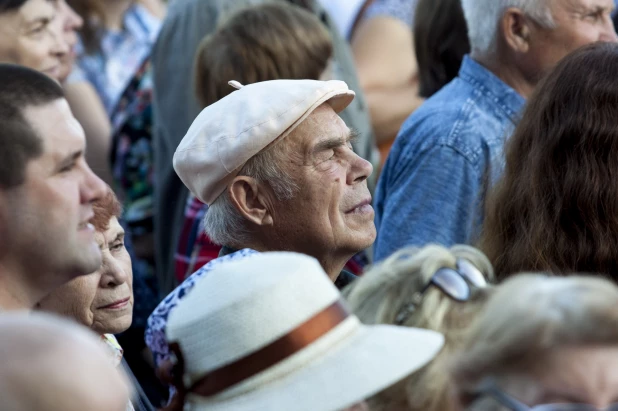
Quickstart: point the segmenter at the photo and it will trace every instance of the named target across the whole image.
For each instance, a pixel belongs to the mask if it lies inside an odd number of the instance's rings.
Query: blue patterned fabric
[[[162,22],[153,16],[142,6],[134,3],[125,14],[124,21],[124,30],[117,32],[107,30],[103,34],[101,40],[101,51],[94,54],[86,54],[82,42],[76,46],[77,58],[74,68],[68,80],[69,82],[88,81],[95,87],[103,103],[107,113],[111,116],[123,93],[136,73],[149,55],[160,30]]]
[[[382,260],[404,246],[436,243],[448,246],[458,243],[469,243],[477,235],[483,219],[483,208],[486,189],[500,176],[504,167],[503,150],[504,142],[514,129],[525,101],[517,92],[477,62],[466,56],[461,67],[458,77],[429,99],[406,120],[391,150],[380,177],[375,197],[377,239],[374,245],[374,261]]]
[[[220,264],[241,259],[257,253],[257,251],[250,249],[244,249],[233,253],[220,257],[210,262],[190,276],[166,297],[157,307],[148,319],[145,337],[146,344],[153,353],[156,367],[169,358],[169,348],[165,333],[167,322],[169,315],[178,304],[192,289],[198,280],[207,274]]]
[[[376,0],[368,7],[363,18],[368,19],[375,17],[382,16],[392,17],[402,21],[404,23],[410,27],[412,27],[416,8],[418,0]]]

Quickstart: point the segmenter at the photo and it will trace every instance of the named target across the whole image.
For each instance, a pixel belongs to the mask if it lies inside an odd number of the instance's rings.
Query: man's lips
[[[368,211],[372,209],[371,204],[371,197],[370,197],[366,199],[357,204],[347,211],[346,210],[346,214]]]
[[[99,307],[99,309],[118,309],[123,308],[127,305],[130,300],[130,297],[129,297],[119,300],[107,305]]]

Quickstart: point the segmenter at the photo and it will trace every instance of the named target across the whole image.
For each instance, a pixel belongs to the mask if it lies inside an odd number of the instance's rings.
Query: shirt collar
[[[108,350],[111,362],[113,366],[117,366],[121,363],[123,356],[123,350],[119,344],[117,340],[113,334],[101,334],[101,340]]]
[[[484,95],[492,99],[502,110],[509,118],[514,125],[518,122],[521,111],[525,103],[525,99],[511,87],[504,82],[489,70],[473,59],[467,54],[462,63],[459,73],[459,77],[463,80],[473,85],[473,87],[482,91]]]

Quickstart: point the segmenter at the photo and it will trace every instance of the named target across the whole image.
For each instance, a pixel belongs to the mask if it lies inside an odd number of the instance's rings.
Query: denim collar
[[[512,88],[505,83],[489,70],[474,60],[467,54],[462,63],[459,73],[459,77],[463,80],[469,83],[497,105],[511,121],[515,126],[520,118],[522,108],[525,103],[525,99]]]

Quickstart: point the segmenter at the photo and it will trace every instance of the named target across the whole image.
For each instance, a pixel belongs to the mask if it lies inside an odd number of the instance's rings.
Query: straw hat
[[[347,310],[341,296],[317,261],[309,256],[294,253],[274,252],[253,255],[239,261],[222,264],[204,277],[170,315],[166,332],[170,346],[177,354],[177,370],[184,369],[181,385],[186,389],[186,410],[235,411],[263,410],[328,411],[340,410],[362,401],[422,367],[434,357],[443,345],[443,336],[432,331],[384,325],[366,326]]]
[[[209,205],[218,198],[248,160],[279,139],[285,137],[322,104],[327,103],[338,113],[347,107],[356,95],[343,81],[287,80],[275,80],[256,83],[244,86],[235,81],[229,81],[230,85],[240,89],[205,108],[194,121],[174,154],[173,165],[176,172],[182,181],[199,200]]]

